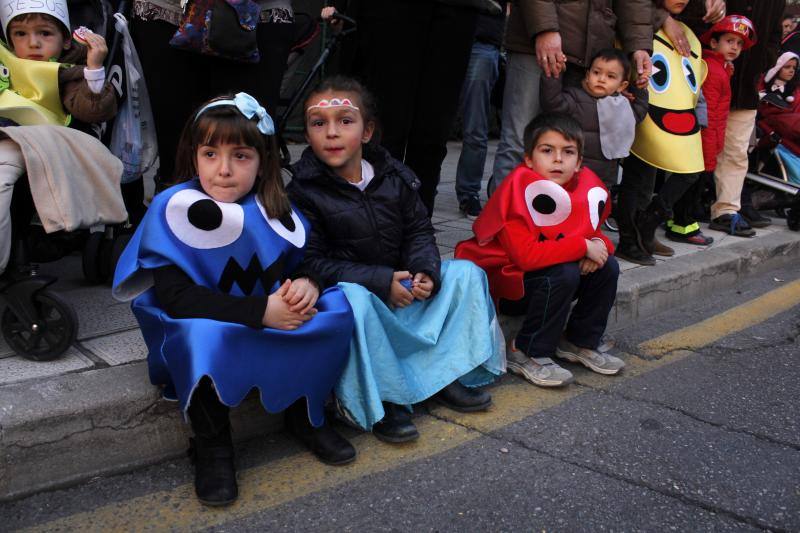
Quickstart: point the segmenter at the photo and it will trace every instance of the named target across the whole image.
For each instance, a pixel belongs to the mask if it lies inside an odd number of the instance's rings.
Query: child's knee
[[[572,290],[573,292],[577,290],[580,284],[581,278],[581,273],[580,268],[577,262],[567,262],[556,265],[552,267],[552,275],[549,276],[551,285]]]

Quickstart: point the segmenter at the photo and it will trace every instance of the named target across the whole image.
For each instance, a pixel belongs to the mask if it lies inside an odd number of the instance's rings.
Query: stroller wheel
[[[54,359],[62,355],[75,340],[77,335],[77,318],[70,304],[57,294],[45,289],[32,294],[33,306],[36,310],[35,323],[29,327],[7,306],[0,319],[0,326],[4,339],[13,350],[26,358],[38,361],[46,361]]]
[[[98,267],[98,272],[100,277],[99,282],[104,283],[113,275],[114,269],[114,264],[112,264],[113,245],[114,241],[110,239],[103,238],[100,245],[97,261]]]
[[[89,236],[85,243],[82,254],[82,268],[85,279],[92,283],[101,283],[104,279],[101,274],[100,263],[101,247],[104,240],[104,232],[92,232]]]
[[[604,227],[609,231],[614,232],[618,232],[619,230],[615,220],[611,218],[607,218],[604,223]]]

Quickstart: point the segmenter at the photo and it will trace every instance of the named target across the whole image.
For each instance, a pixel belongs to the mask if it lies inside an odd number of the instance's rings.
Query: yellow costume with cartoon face
[[[676,173],[691,173],[704,171],[701,134],[695,111],[701,86],[707,74],[707,66],[701,57],[701,44],[689,28],[681,23],[691,46],[691,57],[686,58],[677,53],[665,34],[661,30],[655,35],[652,60],[653,72],[650,78],[648,116],[637,126],[635,140],[630,152],[652,166]]]
[[[65,126],[71,121],[63,107],[59,90],[58,75],[60,64],[55,62],[36,61],[18,58],[0,43],[0,117],[8,118],[21,125],[35,125],[48,124]]]

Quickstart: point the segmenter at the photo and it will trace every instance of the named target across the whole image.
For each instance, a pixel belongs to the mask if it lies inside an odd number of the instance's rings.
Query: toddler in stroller
[[[8,4],[0,15],[0,20],[10,48],[0,45],[0,271],[3,277],[0,292],[7,304],[1,319],[3,335],[15,351],[37,359],[53,358],[64,351],[74,338],[76,326],[73,313],[67,304],[45,288],[55,280],[41,276],[32,276],[25,255],[22,234],[26,231],[34,208],[46,232],[63,231],[125,221],[127,216],[119,185],[123,164],[98,140],[76,129],[63,127],[75,122],[91,123],[108,120],[116,114],[117,104],[113,88],[106,82],[103,64],[107,51],[104,38],[82,28],[73,35],[70,30],[69,14],[65,0],[51,2]]]
[[[748,176],[751,182],[757,182],[764,193],[753,193],[754,203],[758,203],[761,209],[771,208],[778,210],[789,208],[787,215],[788,226],[795,231],[800,230],[800,87],[798,87],[798,68],[800,64],[800,57],[792,52],[785,52],[778,59],[775,65],[764,75],[759,85],[759,95],[761,99],[758,109],[757,128],[759,139],[751,157],[751,171]]]

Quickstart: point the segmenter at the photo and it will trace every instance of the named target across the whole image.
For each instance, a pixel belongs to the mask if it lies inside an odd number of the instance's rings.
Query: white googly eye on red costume
[[[279,219],[269,217],[261,202],[257,200],[257,205],[262,215],[270,227],[282,238],[298,248],[302,248],[306,240],[306,234],[305,229],[299,217],[293,210],[287,215]]]
[[[198,249],[212,249],[226,246],[237,240],[242,232],[244,224],[244,212],[241,206],[235,203],[217,202],[203,192],[191,189],[184,189],[174,194],[168,201],[165,214],[168,227],[179,240],[190,247]]]
[[[588,202],[590,219],[593,229],[597,230],[601,218],[608,200],[608,193],[603,187],[594,187],[588,191]]]
[[[572,207],[569,195],[564,188],[553,182],[546,180],[541,180],[529,184],[525,190],[525,202],[535,225],[542,227],[554,226],[562,223],[569,217]]]

